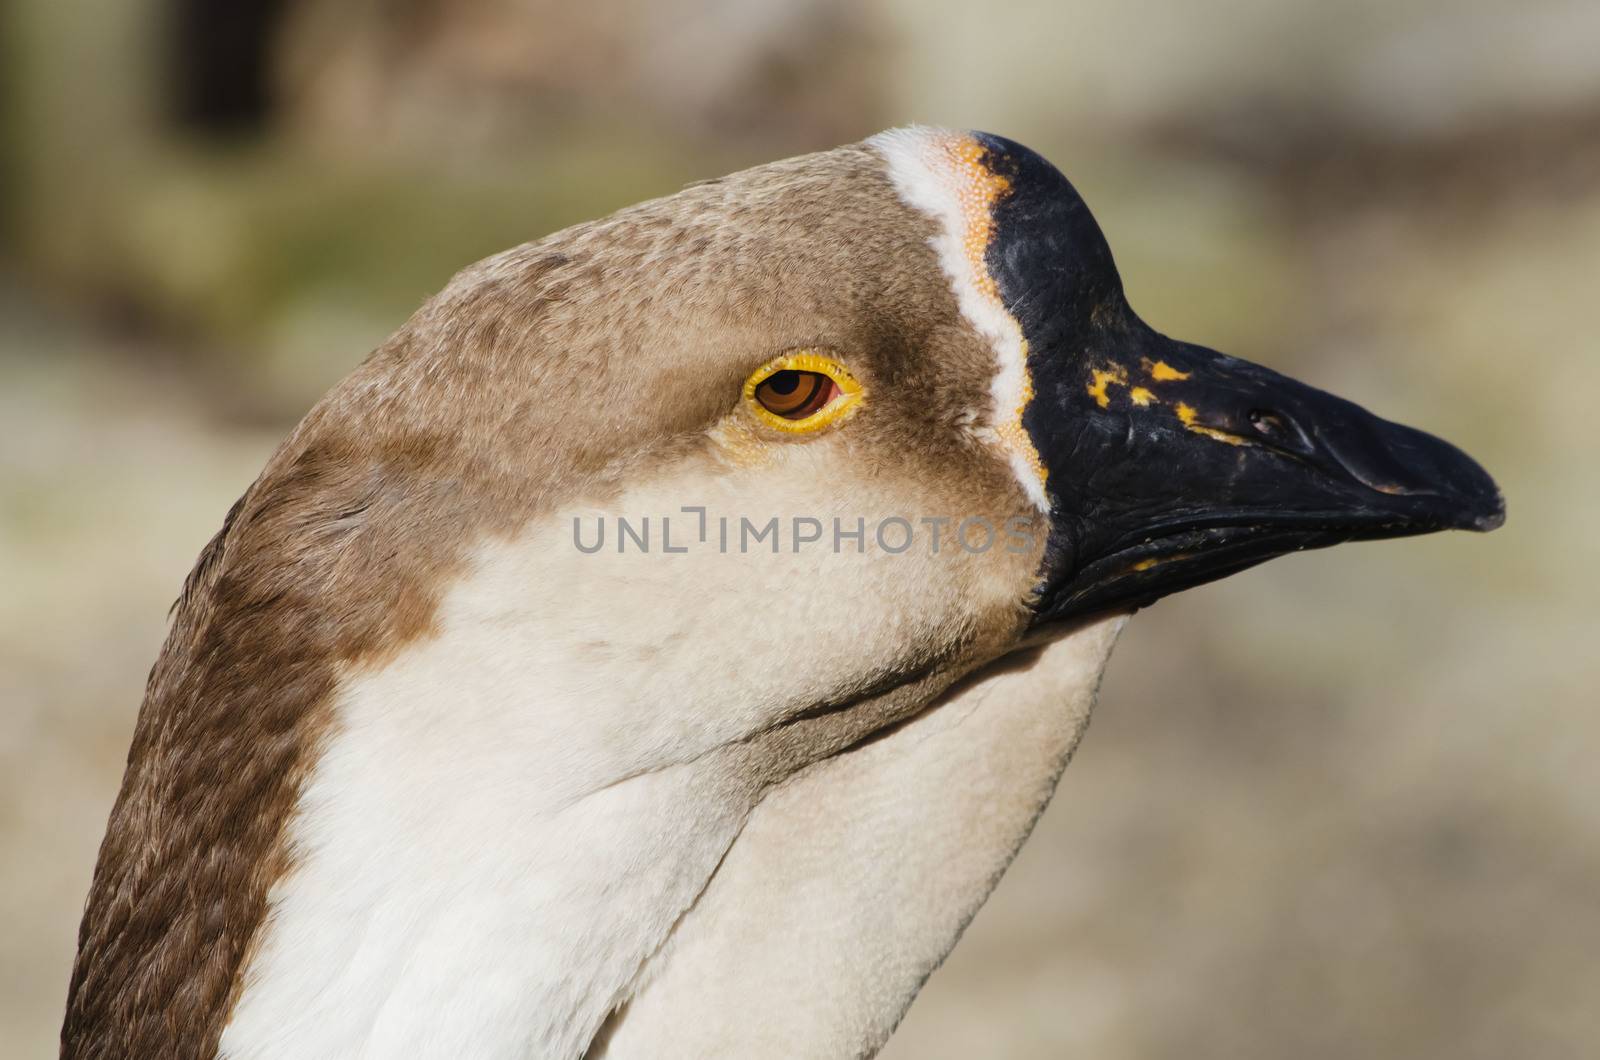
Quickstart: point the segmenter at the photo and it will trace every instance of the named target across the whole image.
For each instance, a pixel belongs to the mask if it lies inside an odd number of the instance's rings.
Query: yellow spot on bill
[[[1185,560],[1192,558],[1192,553],[1177,553],[1166,557],[1148,557],[1133,564],[1128,571],[1132,573],[1142,573],[1163,564]]]
[[[1092,370],[1092,381],[1086,387],[1087,392],[1101,408],[1108,408],[1110,403],[1109,386],[1113,384],[1126,385],[1128,377],[1126,369],[1119,365],[1112,365],[1107,368]]]
[[[1197,414],[1194,408],[1180,401],[1175,407],[1175,412],[1180,420],[1188,430],[1231,445],[1240,446],[1247,444],[1245,439],[1231,433],[1197,423]]]

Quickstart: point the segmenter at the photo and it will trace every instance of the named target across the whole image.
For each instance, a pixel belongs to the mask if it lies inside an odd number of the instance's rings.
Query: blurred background
[[[1588,0],[930,2],[903,0],[231,0],[11,0],[0,8],[0,1056],[52,1056],[82,901],[167,608],[198,551],[293,421],[458,268],[488,253],[701,178],[914,121],[988,129],[1025,141],[1058,163],[1089,200],[1116,251],[1133,305],[1158,329],[1258,360],[1460,443],[1500,478],[1511,515],[1502,532],[1357,546],[1288,559],[1162,603],[1131,624],[1113,661],[1093,727],[1032,842],[908,1017],[888,1057],[1567,1057],[1600,1055],[1600,674],[1594,600],[1600,556],[1600,357],[1593,319],[1600,268],[1600,6]]]

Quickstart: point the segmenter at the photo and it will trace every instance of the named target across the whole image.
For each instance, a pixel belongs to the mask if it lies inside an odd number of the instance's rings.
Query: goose
[[[1131,311],[1105,238],[1069,181],[1035,152],[997,135],[916,127],[726,176],[509,250],[466,268],[309,412],[231,510],[185,583],[150,678],[85,908],[61,1039],[63,1057],[864,1057],[876,1054],[1027,838],[1083,732],[1112,646],[1129,615],[1159,598],[1297,550],[1448,529],[1492,530],[1505,511],[1491,477],[1457,448],[1255,364],[1158,334]]]

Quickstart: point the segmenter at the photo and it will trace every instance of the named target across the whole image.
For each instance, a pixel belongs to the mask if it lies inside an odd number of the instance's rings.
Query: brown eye
[[[790,351],[761,366],[746,379],[742,395],[747,410],[767,428],[794,435],[811,434],[838,423],[858,409],[865,398],[864,389],[844,364],[818,349],[803,348]]]
[[[755,388],[754,398],[768,411],[787,420],[803,420],[826,408],[838,393],[838,386],[831,377],[820,372],[786,369],[772,373]]]

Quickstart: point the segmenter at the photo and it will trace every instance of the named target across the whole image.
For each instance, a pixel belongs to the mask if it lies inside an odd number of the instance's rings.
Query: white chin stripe
[[[941,129],[914,127],[885,131],[867,141],[885,157],[889,175],[903,201],[938,222],[939,232],[931,241],[956,296],[962,314],[991,345],[998,362],[991,388],[993,407],[988,434],[1004,450],[1024,491],[1042,512],[1050,509],[1044,488],[1046,471],[1020,420],[1033,394],[1027,363],[1027,346],[1020,326],[1004,306],[993,278],[989,274],[984,260],[994,229],[991,206],[1009,189],[1009,182],[982,165],[983,146],[968,134]]]

